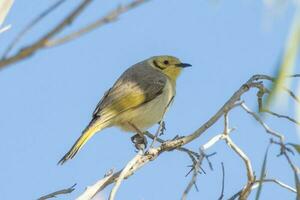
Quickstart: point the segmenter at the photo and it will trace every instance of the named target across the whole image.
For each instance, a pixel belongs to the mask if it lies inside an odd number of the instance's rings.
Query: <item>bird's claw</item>
[[[147,142],[148,144],[146,137],[144,136],[139,135],[141,134],[137,134],[131,137],[131,141],[133,142],[135,146],[138,151],[140,150],[144,150],[143,151],[146,149],[147,145]]]
[[[181,136],[177,135],[172,139],[170,140],[173,141],[184,137],[185,136]]]

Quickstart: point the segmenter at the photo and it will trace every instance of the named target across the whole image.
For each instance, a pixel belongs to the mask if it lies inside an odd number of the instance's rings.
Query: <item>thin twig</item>
[[[165,127],[164,118],[165,114],[169,107],[172,102],[173,102],[174,96],[169,100],[169,101],[167,105],[164,109],[164,111],[161,119],[159,123],[159,126],[154,136],[154,139],[153,139],[151,144],[149,148],[152,148],[156,141],[158,136],[159,136],[162,131],[164,131]]]
[[[276,179],[264,179],[263,182],[268,183],[266,182],[271,182],[275,183],[280,186],[290,191],[295,193],[297,192],[296,189],[295,189],[292,187]],[[258,182],[255,183],[258,184]]]
[[[198,129],[196,131],[189,135],[178,140],[177,142],[180,143],[186,144],[192,141],[197,138],[209,128],[224,115],[224,114],[237,105],[241,97],[245,92],[249,91],[250,88],[256,88],[258,83],[257,82],[253,82],[258,78],[257,76],[259,75],[254,75],[234,93],[228,101],[220,108],[216,114],[212,116],[209,120]]]
[[[265,112],[270,114],[279,118],[284,118],[298,125],[300,125],[300,122],[286,115],[279,114],[274,112],[267,109],[262,109],[262,112]]]
[[[193,161],[192,169],[191,170],[187,175],[193,170],[193,175],[189,183],[183,193],[181,199],[184,200],[185,200],[193,185],[195,184],[197,176],[203,160],[205,158],[207,159],[210,167],[212,169],[211,163],[209,162],[208,157],[214,155],[215,155],[215,153],[208,155],[205,154],[205,151],[211,147],[219,141],[225,138],[223,134],[218,134],[212,138],[207,142],[200,147],[200,155],[196,161]],[[233,131],[236,129],[229,129],[228,127],[228,134]]]
[[[159,127],[158,127],[153,139],[149,147],[150,148],[152,148],[154,145],[156,141],[158,136],[159,136],[160,133],[163,128],[163,122],[164,124],[163,118],[159,123]]]
[[[2,59],[6,58],[7,56],[10,52],[16,45],[26,34],[30,30],[41,21],[49,14],[51,13],[66,1],[67,0],[59,0],[56,2],[41,13],[30,22],[16,37],[13,41],[6,49],[3,54]]]
[[[266,183],[274,183],[281,187],[290,191],[294,193],[297,193],[296,189],[276,179],[264,179],[262,180],[256,180],[251,189],[252,190],[256,189],[257,187],[258,189],[259,183],[259,182]],[[227,199],[229,200],[233,200],[235,199],[241,194],[242,190],[239,191],[229,198]]]
[[[229,147],[244,161],[246,168],[247,174],[247,178],[248,178],[246,186],[243,189],[240,195],[240,199],[243,200],[247,199],[251,191],[251,188],[253,184],[255,179],[254,174],[252,168],[251,162],[247,155],[235,144],[229,136],[229,122],[228,113],[227,111],[224,115],[224,131],[223,136],[224,134],[224,139]],[[245,103],[241,103],[242,106]]]
[[[0,69],[4,67],[24,59],[29,57],[42,48],[43,48],[48,41],[50,39],[61,32],[64,28],[73,22],[82,12],[92,1],[93,0],[83,0],[71,13],[53,28],[39,39],[35,42],[28,46],[20,50],[15,54],[9,57],[0,60]]]
[[[229,147],[234,150],[239,157],[243,160],[246,167],[248,180],[246,185],[243,189],[241,194],[240,195],[240,199],[243,200],[247,199],[251,191],[251,188],[253,184],[255,179],[254,174],[252,169],[252,165],[250,160],[247,156],[232,140],[228,135],[226,138],[225,136],[225,140]]]
[[[93,0],[82,0],[82,2],[65,18],[47,33],[39,39],[31,44],[19,50],[18,52],[11,56],[2,58],[0,61],[0,69],[29,57],[38,51],[46,47],[50,47],[58,45],[82,36],[84,34],[104,25],[112,22],[117,19],[118,16],[150,0],[135,0],[123,6],[121,6],[116,9],[112,11],[102,18],[72,33],[61,38],[55,39],[54,37],[64,30],[64,28],[72,23],[92,1]],[[5,53],[5,57],[15,45],[14,43],[17,43],[19,39],[18,38],[10,45]],[[52,11],[53,7],[51,7],[45,11],[46,15]],[[18,35],[23,35],[27,32],[26,28]],[[33,26],[40,20],[37,16],[37,21],[33,21]],[[54,8],[57,8],[57,4],[55,4]]]
[[[300,103],[300,98],[293,92],[288,88],[285,86],[281,86],[283,90],[285,90],[296,102]],[[256,80],[268,80],[273,82],[276,81],[276,78],[271,77],[271,76],[259,74],[260,75],[254,75],[257,77]],[[300,77],[300,74],[296,74],[292,75],[286,77],[288,78],[295,78]],[[269,92],[270,94],[270,91]]]
[[[200,150],[200,156],[196,161],[193,166],[193,174],[191,179],[189,183],[184,191],[182,195],[181,200],[186,200],[187,198],[187,196],[189,192],[194,185],[196,186],[197,175],[199,174],[200,167],[204,157],[204,155],[203,151]]]
[[[272,111],[263,107],[263,97],[265,93],[270,94],[270,91],[262,85],[259,88],[258,86],[259,91],[257,93],[257,98],[258,102],[259,112],[264,112],[270,114],[279,118],[284,118],[298,125],[300,125],[300,122],[286,115],[279,114]],[[294,93],[290,91],[290,95],[293,97]],[[298,100],[296,99],[295,99],[296,101]]]
[[[75,189],[76,184],[75,184],[70,187],[66,189],[59,190],[46,195],[39,198],[37,199],[40,200],[44,200],[52,198],[56,198],[58,196],[56,195],[68,194],[74,191]]]
[[[125,5],[122,5],[113,10],[103,17],[91,23],[84,27],[80,28],[80,29],[60,38],[47,41],[46,46],[47,47],[51,47],[63,44],[70,41],[82,36],[83,35],[92,31],[95,29],[100,27],[106,24],[111,23],[117,20],[118,17],[122,14],[150,0],[135,0]]]
[[[294,174],[295,181],[295,185],[297,190],[297,199],[300,199],[300,192],[299,194],[300,188],[299,189],[300,185],[300,179],[299,177],[300,173],[300,169],[295,165],[291,159],[288,154],[289,149],[286,146],[282,141],[278,142],[276,142],[272,140],[271,139],[271,143],[275,143],[274,144],[280,145],[281,149],[281,151],[279,155],[284,155],[284,156],[288,162],[288,163],[290,166]]]
[[[282,141],[284,140],[284,136],[279,133],[273,130],[264,122],[263,121],[260,117],[259,115],[252,111],[243,103],[242,102],[241,106],[247,113],[251,115],[260,123],[267,133],[268,133],[278,138]]]
[[[221,162],[222,170],[222,188],[220,198],[219,196],[218,200],[222,200],[224,196],[225,181],[225,173],[224,164],[225,163]]]

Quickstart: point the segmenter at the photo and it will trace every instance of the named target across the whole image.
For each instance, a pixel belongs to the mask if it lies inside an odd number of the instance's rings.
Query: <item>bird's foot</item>
[[[148,143],[146,138],[145,136],[141,136],[141,134],[137,134],[133,136],[132,135],[131,140],[135,146],[138,151],[141,150],[145,151],[144,150],[146,149],[147,145],[147,143]]]
[[[158,128],[160,129],[159,132],[159,136],[165,135],[164,134],[166,130],[166,126],[165,121],[161,121],[158,123],[160,127]]]
[[[177,139],[182,138],[182,136],[177,135],[172,139],[170,140],[173,141]]]

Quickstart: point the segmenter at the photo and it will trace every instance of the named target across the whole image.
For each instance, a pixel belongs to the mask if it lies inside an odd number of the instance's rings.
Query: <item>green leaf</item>
[[[300,200],[300,183],[299,178],[297,174],[298,173],[294,173],[295,178],[295,182],[297,193],[297,195],[296,200]]]
[[[300,154],[300,145],[299,144],[289,143],[289,145],[293,146],[296,151]]]
[[[259,200],[260,195],[262,190],[263,182],[262,182],[266,174],[266,170],[267,160],[268,153],[270,145],[269,144],[266,150],[262,166],[260,177],[258,184],[259,184],[258,189],[257,191],[255,200]]]
[[[274,83],[271,89],[271,92],[266,100],[266,106],[264,106],[268,109],[273,101],[275,100],[277,95],[282,88],[284,84],[287,88],[289,85],[289,80],[287,77],[293,73],[299,49],[300,43],[300,7],[297,13],[297,11],[296,10],[295,15],[293,21],[290,28],[290,32],[286,42],[284,50],[279,63],[278,69]]]

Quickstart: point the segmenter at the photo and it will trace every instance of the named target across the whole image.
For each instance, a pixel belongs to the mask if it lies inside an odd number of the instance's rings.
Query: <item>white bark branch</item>
[[[114,200],[115,198],[116,193],[121,184],[121,183],[128,174],[130,170],[136,163],[141,157],[143,153],[144,152],[140,150],[134,158],[129,162],[128,163],[125,167],[121,172],[112,190],[111,191],[109,198],[109,200]]]
[[[135,156],[126,166],[124,169],[100,180],[101,184],[96,184],[92,187],[94,192],[103,190],[107,186],[115,182],[117,182],[111,195],[111,199],[113,199],[118,188],[121,182],[132,175],[147,163],[154,160],[163,152],[175,150],[180,150],[188,153],[190,151],[182,147],[182,146],[196,139],[224,115],[224,133],[214,137],[201,147],[205,150],[209,148],[222,139],[224,139],[229,147],[242,159],[245,164],[247,173],[247,185],[239,192],[240,199],[246,199],[250,193],[253,187],[256,183],[250,159],[247,156],[232,140],[228,135],[230,131],[235,130],[229,128],[228,117],[227,113],[233,108],[239,105],[250,114],[264,127],[267,132],[283,141],[283,136],[280,134],[274,131],[263,122],[256,113],[252,112],[243,102],[240,102],[240,97],[251,88],[257,88],[261,87],[261,83],[256,81],[260,79],[261,75],[255,75],[249,79],[246,83],[235,92],[232,96],[219,110],[219,111],[197,130],[191,134],[168,141],[164,141],[158,138],[157,141],[162,142],[162,144],[155,148],[151,148],[143,154]],[[194,174],[198,171],[201,165],[201,159],[200,162],[196,163]],[[189,188],[192,186],[196,178],[192,178]],[[292,190],[294,190],[290,187],[284,187]],[[200,158],[201,154],[196,157]],[[86,199],[79,199],[82,200],[88,200]]]
[[[89,200],[91,199],[98,193],[99,189],[99,188],[103,187],[103,186],[107,181],[108,180],[112,177],[113,174],[111,172],[111,174],[106,176],[102,179],[98,181],[93,185],[86,188],[86,189],[80,196],[75,199],[78,200]]]

